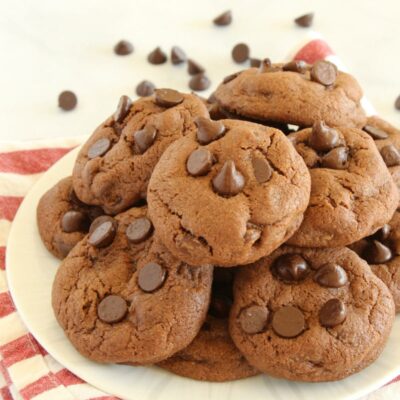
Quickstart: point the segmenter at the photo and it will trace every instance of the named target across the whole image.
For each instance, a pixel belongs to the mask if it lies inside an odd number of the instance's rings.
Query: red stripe
[[[14,219],[16,213],[23,199],[23,197],[8,196],[0,196],[0,219],[6,219],[10,221]]]
[[[43,172],[45,171],[53,164],[64,155],[72,149],[70,148],[44,148],[42,149],[17,151],[4,153],[0,153],[0,172],[16,173],[21,174],[31,174]]]
[[[400,382],[400,375],[398,376],[388,383],[386,384],[389,385],[396,382]]]
[[[20,393],[24,400],[29,400],[38,395],[44,392],[55,388],[59,385],[54,378],[54,377],[51,373],[45,376],[44,376],[28,385],[21,390],[20,389]]]
[[[19,338],[4,345],[0,347],[0,352],[2,353],[4,366],[9,367],[17,362],[34,356],[40,354],[39,350],[35,344],[31,335],[27,334]]]
[[[0,249],[0,268],[1,270],[5,270],[5,256],[6,248],[3,246],[1,246]]]
[[[72,385],[85,383],[83,380],[78,377],[68,370],[67,369],[63,369],[53,375],[64,385],[67,386]]]
[[[2,292],[4,293],[0,293],[0,318],[4,317],[10,314],[15,311],[15,307],[13,303],[10,295],[9,292]]]
[[[92,400],[119,400],[121,399],[113,396],[101,396],[99,397],[89,399]]]
[[[13,400],[12,396],[8,388],[6,387],[1,389],[0,390],[0,396],[1,396],[3,400]]]
[[[3,375],[4,379],[5,379],[6,383],[7,386],[11,385],[12,382],[7,369],[5,367],[2,361],[0,363],[0,374]]]
[[[318,60],[323,60],[328,56],[334,54],[332,50],[325,41],[318,39],[309,42],[298,51],[293,60],[303,60],[310,64],[312,64]]]

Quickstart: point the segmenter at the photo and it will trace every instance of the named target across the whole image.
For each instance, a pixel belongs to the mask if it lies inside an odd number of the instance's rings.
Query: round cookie
[[[79,198],[87,204],[99,205],[109,214],[116,214],[126,209],[145,197],[149,179],[153,169],[162,153],[173,141],[195,131],[194,118],[198,116],[208,116],[207,108],[196,95],[184,94],[168,89],[157,89],[155,95],[139,99],[133,103],[126,96],[122,97],[115,114],[98,127],[89,139],[83,146],[77,158],[73,173],[73,180],[74,188]]]
[[[232,301],[232,280],[225,281],[224,275],[233,278],[233,272],[226,268],[215,268],[214,273],[213,290],[210,309],[206,320],[199,333],[190,345],[158,365],[162,368],[181,376],[199,380],[221,382],[241,379],[259,374],[256,369],[249,365],[247,361],[234,344],[229,334],[228,327],[228,320],[229,312]],[[222,276],[224,280],[219,282],[218,276]]]
[[[290,237],[300,224],[309,200],[310,178],[306,166],[286,137],[278,130],[247,122],[234,120],[213,121],[202,119],[197,121],[198,127],[196,137],[186,137],[177,141],[164,152],[151,177],[148,193],[149,212],[160,238],[173,255],[191,265],[211,264],[226,267],[250,263],[271,252]]]
[[[234,301],[230,316],[230,333],[235,344],[253,366],[270,375],[291,380],[315,382],[339,380],[357,372],[371,364],[380,354],[390,333],[394,318],[394,306],[392,297],[386,286],[372,272],[368,265],[349,249],[304,249],[283,246],[268,257],[240,270],[236,276],[234,287]]]
[[[315,121],[324,120],[330,125],[337,126],[363,127],[366,120],[365,114],[360,104],[362,96],[362,91],[358,83],[351,75],[337,70],[334,65],[325,61],[319,61],[311,67],[300,63],[276,64],[268,65],[268,61],[264,61],[260,68],[251,68],[226,77],[214,93],[214,98],[221,108],[231,114],[242,118],[277,123],[292,124],[304,127],[312,126]],[[323,68],[327,69],[325,77],[334,78],[329,80],[319,79],[315,72],[319,73]],[[293,66],[299,64],[299,69]]]
[[[322,122],[318,122],[311,128],[305,129],[289,135],[298,152],[302,156],[310,170],[312,184],[310,202],[302,224],[297,232],[289,239],[288,244],[304,247],[338,247],[345,246],[373,233],[389,220],[393,214],[398,204],[398,191],[394,182],[373,141],[368,134],[361,130],[353,128],[330,128]]]
[[[156,237],[151,223],[147,216],[147,207],[130,209],[114,218],[106,216],[94,221],[91,227],[91,231],[70,253],[60,266],[53,285],[52,296],[52,305],[58,321],[69,339],[79,352],[92,360],[100,362],[147,364],[159,362],[187,346],[198,333],[205,319],[209,303],[212,281],[212,267],[191,267],[172,256]]]
[[[37,209],[37,224],[41,238],[48,251],[58,258],[63,259],[78,242],[85,236],[89,229],[90,223],[97,217],[103,214],[102,208],[93,206],[89,206],[81,202],[76,196],[72,187],[72,177],[68,177],[60,181],[43,195],[38,204]]]

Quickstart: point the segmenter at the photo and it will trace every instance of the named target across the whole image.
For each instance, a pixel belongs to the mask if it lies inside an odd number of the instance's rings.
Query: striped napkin
[[[82,143],[84,138],[61,139],[31,142],[0,144],[0,400],[78,400],[119,400],[115,397],[108,395],[83,381],[54,360],[40,345],[24,326],[13,303],[8,289],[5,272],[6,267],[5,250],[9,229],[21,202],[31,187],[51,165],[73,148]],[[321,39],[313,39],[304,44],[299,51],[290,55],[294,59],[301,59],[311,63],[319,59],[329,59],[338,64],[340,63],[328,45]],[[392,400],[400,398],[400,376],[388,384],[363,400]],[[365,102],[365,107],[368,113],[373,113],[373,109]]]

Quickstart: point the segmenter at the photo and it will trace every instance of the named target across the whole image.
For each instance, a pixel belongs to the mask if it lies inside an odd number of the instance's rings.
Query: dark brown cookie
[[[110,118],[98,128],[83,146],[77,158],[73,174],[73,182],[76,193],[86,203],[101,206],[108,214],[115,214],[120,212],[146,197],[147,184],[153,169],[164,150],[175,140],[195,131],[194,118],[198,116],[209,116],[205,106],[196,96],[184,94],[168,89],[158,89],[153,96],[140,99],[131,104],[129,99],[123,97],[114,116]]]
[[[391,330],[394,319],[394,306],[392,297],[386,286],[372,272],[368,265],[353,252],[346,248],[338,249],[303,249],[284,246],[269,256],[239,270],[235,278],[234,291],[234,301],[230,316],[230,333],[235,344],[253,366],[270,375],[291,380],[318,382],[342,379],[365,368],[377,359],[383,349]],[[298,267],[305,263],[307,269],[300,275]]]
[[[198,128],[196,137],[186,137],[176,142],[164,153],[156,167],[149,183],[148,197],[149,211],[156,229],[166,247],[177,257],[192,265],[209,264],[223,266],[235,266],[251,262],[271,252],[292,235],[301,222],[309,200],[310,179],[306,166],[286,137],[278,130],[247,122],[234,120],[213,121],[202,119],[197,121]]]
[[[130,209],[114,218],[108,217],[94,223],[88,236],[79,243],[62,263],[58,271],[53,285],[52,302],[55,314],[66,335],[79,352],[90,359],[100,362],[147,364],[161,361],[187,346],[198,333],[205,319],[208,307],[212,281],[212,267],[191,267],[174,258],[154,235],[149,233],[147,224],[143,224],[143,218],[148,218],[146,207]]]

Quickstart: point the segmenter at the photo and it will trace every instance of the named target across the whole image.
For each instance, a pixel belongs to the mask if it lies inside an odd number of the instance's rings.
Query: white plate
[[[125,399],[139,400],[179,400],[183,399],[198,400],[253,399],[251,400],[282,399],[286,400],[303,399],[345,400],[358,398],[383,385],[400,373],[400,317],[397,317],[394,328],[388,343],[381,357],[370,367],[359,373],[339,382],[314,384],[289,382],[264,376],[256,377],[230,383],[216,383],[200,382],[175,376],[156,367],[149,368],[114,365],[103,365],[91,362],[80,355],[69,342],[56,321],[51,308],[51,287],[59,261],[49,254],[41,242],[36,224],[36,206],[42,194],[62,178],[70,174],[78,150],[74,150],[58,162],[43,176],[26,197],[17,214],[10,233],[7,251],[7,276],[12,296],[21,317],[29,329],[39,342],[55,359],[81,378],[96,387]]]

